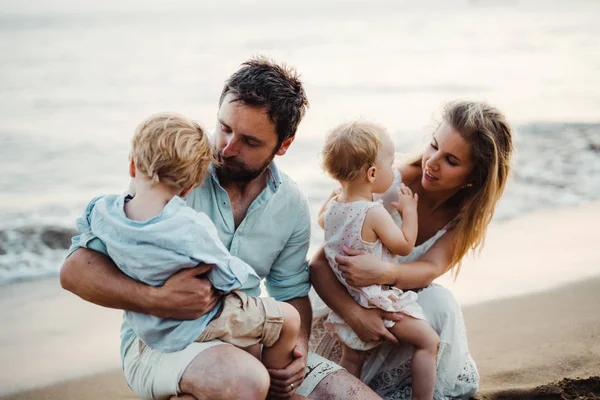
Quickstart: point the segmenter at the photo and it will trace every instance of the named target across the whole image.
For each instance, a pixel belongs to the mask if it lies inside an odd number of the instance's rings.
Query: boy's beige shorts
[[[151,349],[136,337],[125,353],[123,364],[126,381],[132,390],[142,399],[162,400],[181,393],[179,383],[186,369],[195,358],[206,349],[219,345],[229,345],[225,341],[217,338],[206,341],[192,343],[184,349],[176,352],[163,352]],[[225,305],[220,315],[209,324],[211,332],[207,328],[200,338],[206,336],[225,337],[229,343],[229,336],[242,332],[238,347],[245,347],[259,342],[265,344],[276,341],[281,330],[283,319],[276,301],[271,298],[248,297],[242,293],[235,292],[225,297]],[[308,396],[320,381],[330,373],[340,369],[338,365],[316,354],[309,352],[307,362],[307,374],[304,382],[298,389],[296,393]],[[239,320],[241,314],[252,319],[249,324]],[[249,317],[248,309],[254,310]]]
[[[221,313],[214,319],[210,323],[196,342],[206,342],[216,339],[244,348],[260,343],[268,347],[272,346],[278,340],[283,324],[283,315],[276,301],[269,297],[249,297],[242,292],[233,292],[225,297]]]

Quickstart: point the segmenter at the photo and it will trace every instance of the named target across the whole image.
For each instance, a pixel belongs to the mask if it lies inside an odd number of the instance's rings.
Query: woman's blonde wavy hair
[[[448,269],[454,269],[454,276],[458,277],[463,257],[470,251],[477,252],[481,250],[484,244],[487,228],[494,214],[497,202],[503,194],[510,169],[510,161],[513,150],[512,135],[512,130],[505,117],[498,109],[482,102],[458,101],[449,103],[444,107],[443,120],[459,132],[464,139],[472,144],[471,152],[474,169],[470,177],[471,186],[462,189],[448,201],[447,205],[458,210],[458,216],[451,222],[451,227],[456,232],[451,262]],[[422,155],[410,165],[422,167]]]

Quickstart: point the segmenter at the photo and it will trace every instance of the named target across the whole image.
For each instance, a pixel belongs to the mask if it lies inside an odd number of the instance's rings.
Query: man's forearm
[[[301,321],[300,331],[298,338],[298,342],[303,345],[306,351],[308,351],[308,342],[312,325],[312,310],[310,301],[307,295],[306,297],[302,297],[291,299],[286,302],[296,308],[299,313]]]
[[[109,257],[92,250],[80,248],[68,257],[62,265],[60,273],[60,281],[62,287],[85,300],[101,306],[112,308],[145,313],[149,313],[153,309],[152,298],[152,287],[140,283],[123,274],[116,266]]]

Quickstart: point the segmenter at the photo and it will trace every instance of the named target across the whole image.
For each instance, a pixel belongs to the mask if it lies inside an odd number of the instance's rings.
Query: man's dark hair
[[[284,141],[294,136],[308,106],[308,101],[301,81],[295,69],[289,67],[284,64],[278,64],[265,57],[257,57],[244,62],[240,69],[232,75],[225,83],[219,101],[219,107],[228,93],[234,94],[235,100],[241,102],[248,106],[266,108],[268,116],[275,125],[275,129],[278,136],[278,147]]]

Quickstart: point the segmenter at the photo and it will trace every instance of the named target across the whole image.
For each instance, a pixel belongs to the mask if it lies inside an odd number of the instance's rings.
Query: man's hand
[[[220,296],[207,278],[198,276],[204,274],[211,269],[213,265],[202,264],[197,267],[183,270],[175,274],[168,279],[162,287],[153,288],[152,297],[153,311],[151,311],[152,315],[162,318],[170,318],[183,320],[199,318],[213,308],[219,300]]]
[[[304,344],[297,344],[292,353],[294,358],[294,359],[285,369],[268,369],[271,379],[271,385],[269,391],[269,399],[287,399],[292,397],[304,380],[308,350]]]
[[[398,343],[397,338],[384,326],[384,320],[400,321],[404,316],[400,313],[388,312],[375,308],[363,308],[361,307],[356,309],[351,318],[346,321],[363,342],[368,342],[386,340],[390,341],[394,343]]]

